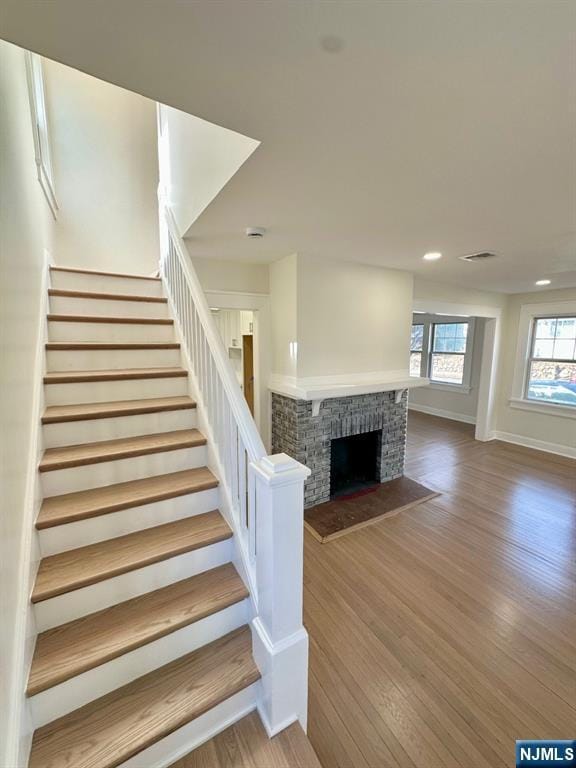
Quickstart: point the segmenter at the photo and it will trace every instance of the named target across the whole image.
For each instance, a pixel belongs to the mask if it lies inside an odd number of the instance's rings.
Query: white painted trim
[[[47,322],[50,255],[46,249],[40,284],[40,297],[34,367],[30,373],[33,378],[30,431],[26,487],[24,505],[23,535],[19,555],[19,567],[17,605],[17,612],[14,630],[14,641],[15,657],[11,668],[10,693],[11,708],[5,752],[4,765],[27,765],[32,738],[30,709],[25,696],[26,681],[31,663],[36,632],[32,607],[29,599],[39,560],[39,547],[35,532],[34,523],[40,507],[42,496],[37,468],[43,450],[41,424],[41,417],[44,407],[44,394],[43,379],[46,364],[45,347],[47,336]]]
[[[462,394],[469,394],[472,390],[474,388],[468,385],[451,384],[447,384],[436,382],[430,379],[429,389],[436,390],[447,391]]]
[[[572,447],[560,444],[543,441],[525,436],[496,430],[494,431],[492,439],[495,439],[525,447],[569,458],[576,458],[576,447]]]
[[[473,416],[436,408],[428,406],[409,402],[408,405],[408,409],[414,411],[436,416],[443,418],[466,423],[471,424],[476,424],[476,418]]]
[[[401,390],[426,386],[430,380],[419,377],[410,377],[406,369],[401,371],[385,371],[362,373],[357,373],[329,376],[299,378],[276,374],[271,375],[269,387],[272,392],[292,398],[311,401],[388,391]]]
[[[565,406],[555,403],[549,403],[538,401],[534,401],[523,398],[511,398],[508,405],[512,408],[539,413],[549,416],[554,416],[566,418],[576,419],[576,408],[572,406]]]

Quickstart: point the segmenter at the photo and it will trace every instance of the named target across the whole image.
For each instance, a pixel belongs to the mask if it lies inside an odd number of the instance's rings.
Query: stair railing
[[[297,719],[306,726],[308,641],[302,622],[303,543],[303,483],[311,471],[285,454],[268,455],[227,354],[184,242],[180,236],[171,209],[160,199],[161,273],[192,373],[198,404],[224,498],[222,511],[234,531],[240,557],[238,565],[249,585],[254,614],[252,623],[255,658],[262,674],[262,694],[258,709],[270,736]]]

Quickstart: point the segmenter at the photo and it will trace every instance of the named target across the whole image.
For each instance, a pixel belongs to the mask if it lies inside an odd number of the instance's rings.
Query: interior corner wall
[[[340,375],[381,371],[407,374],[412,312],[413,276],[409,272],[347,262],[340,262],[299,256],[297,276],[298,305],[297,310],[298,352],[297,374],[299,378]]]
[[[54,262],[60,265],[149,274],[158,268],[159,250],[157,190],[158,184],[158,158],[155,102],[45,58],[43,64],[56,198],[59,206],[58,224],[54,245]]]
[[[54,222],[37,178],[32,129],[27,86],[24,50],[0,41],[0,224],[0,420],[2,432],[0,470],[1,535],[0,540],[1,587],[0,656],[0,750],[7,750],[14,744],[8,733],[16,705],[19,644],[23,640],[14,630],[19,624],[19,598],[27,597],[28,584],[21,583],[22,562],[28,533],[25,526],[32,523],[25,513],[26,490],[32,429],[32,409],[34,390],[35,360],[40,320],[39,313],[45,249],[52,249]],[[0,766],[14,765],[14,758],[1,751]]]
[[[499,432],[529,440],[540,441],[572,450],[576,449],[576,420],[552,413],[548,414],[517,409],[510,406],[520,320],[521,307],[527,304],[550,303],[557,301],[576,301],[576,289],[564,289],[540,291],[524,294],[508,295],[503,321],[502,343],[496,421],[496,427]]]

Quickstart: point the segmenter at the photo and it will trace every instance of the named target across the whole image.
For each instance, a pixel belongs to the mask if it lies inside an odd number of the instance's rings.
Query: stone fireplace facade
[[[312,474],[306,482],[304,504],[307,508],[330,500],[331,440],[372,431],[379,431],[377,463],[377,473],[381,483],[402,476],[404,467],[407,413],[407,392],[403,390],[397,401],[396,390],[369,394],[326,399],[322,401],[318,415],[313,415],[313,401],[296,399],[272,392],[272,453],[284,452],[310,468]]]

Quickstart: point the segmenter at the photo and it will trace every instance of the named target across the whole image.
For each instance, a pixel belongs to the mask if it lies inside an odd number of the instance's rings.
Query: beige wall
[[[444,302],[448,303],[499,308],[506,306],[507,298],[505,294],[475,290],[447,283],[428,280],[415,276],[414,283],[414,300]],[[470,263],[469,268],[474,269],[474,265]]]
[[[57,264],[148,274],[157,268],[159,254],[157,189],[158,183],[158,170],[155,102],[49,60],[44,60],[44,68],[56,196],[60,209],[54,247],[54,259]]]
[[[498,390],[497,429],[503,432],[522,435],[524,437],[572,448],[576,448],[576,420],[550,413],[550,415],[511,408],[508,402],[511,396],[521,307],[526,304],[551,303],[558,301],[576,300],[576,289],[566,289],[562,290],[549,290],[524,294],[509,295],[503,321],[502,349]]]
[[[407,272],[351,263],[320,260],[299,256],[298,264],[298,377],[324,376],[381,371],[407,371],[412,309],[413,276]]]
[[[0,371],[1,474],[0,487],[1,520],[0,555],[1,572],[0,671],[0,751],[13,746],[5,737],[10,723],[8,712],[14,715],[18,697],[15,692],[9,705],[7,698],[18,683],[15,677],[22,638],[16,635],[16,629],[21,630],[22,600],[27,600],[24,566],[31,551],[26,541],[31,529],[33,511],[25,508],[27,474],[33,470],[29,457],[32,430],[38,427],[32,423],[32,412],[36,347],[39,330],[40,294],[45,249],[51,249],[54,228],[52,217],[37,179],[26,80],[24,51],[0,40],[0,93],[2,105],[0,112],[0,315],[1,350]],[[13,765],[14,758],[0,752],[0,765]]]
[[[269,270],[268,264],[258,264],[210,259],[193,258],[192,262],[202,286],[205,290],[242,292],[243,293],[261,293],[266,294],[270,291]]]

